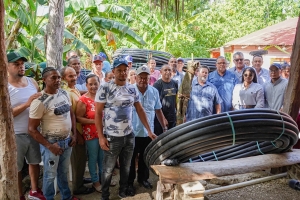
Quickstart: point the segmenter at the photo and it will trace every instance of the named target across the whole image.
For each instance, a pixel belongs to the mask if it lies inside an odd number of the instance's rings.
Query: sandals
[[[117,182],[113,180],[111,180],[110,186],[112,187],[116,186]]]
[[[94,186],[94,184],[91,186],[99,193],[101,193],[102,192],[101,185],[97,186],[98,187]]]

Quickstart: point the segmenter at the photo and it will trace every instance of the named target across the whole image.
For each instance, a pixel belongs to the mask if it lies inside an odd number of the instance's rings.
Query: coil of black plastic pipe
[[[144,155],[144,160],[147,166],[156,165],[160,164],[167,160],[173,160],[179,163],[188,162],[195,162],[216,161],[228,159],[233,159],[272,153],[282,153],[288,151],[297,143],[299,131],[296,122],[288,115],[282,112],[268,109],[245,109],[218,114],[205,117],[179,125],[167,131],[158,137],[147,146]]]

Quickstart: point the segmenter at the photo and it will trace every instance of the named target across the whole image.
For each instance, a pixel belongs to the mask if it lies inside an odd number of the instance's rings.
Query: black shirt
[[[162,111],[165,117],[168,121],[176,121],[176,97],[178,90],[178,84],[176,81],[172,80],[169,82],[168,83],[163,81],[164,80],[160,79],[154,83],[153,87],[154,87],[158,90],[162,107]]]

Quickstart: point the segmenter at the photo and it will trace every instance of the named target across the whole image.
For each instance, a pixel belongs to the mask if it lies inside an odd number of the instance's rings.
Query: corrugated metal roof
[[[276,24],[265,28],[240,38],[236,39],[225,44],[224,46],[239,45],[293,45],[294,40],[295,38],[296,28],[298,20],[298,17],[294,18],[292,18]]]

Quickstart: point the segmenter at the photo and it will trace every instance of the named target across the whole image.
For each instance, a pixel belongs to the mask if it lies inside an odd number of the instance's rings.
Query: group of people
[[[53,67],[46,67],[42,73],[44,87],[41,92],[36,81],[25,76],[24,62],[28,59],[15,52],[7,54],[9,91],[13,113],[17,147],[18,175],[20,199],[25,199],[22,192],[22,176],[21,171],[24,164],[24,157],[29,165],[29,172],[31,180],[31,188],[28,199],[53,199],[55,194],[54,181],[56,177],[62,199],[73,200],[79,199],[73,195],[94,193],[94,191],[101,192],[103,200],[109,199],[110,194],[109,187],[117,184],[112,179],[115,166],[119,162],[120,171],[119,192],[119,197],[134,196],[136,192],[134,185],[135,175],[140,186],[150,189],[152,185],[149,181],[149,170],[143,160],[143,154],[147,145],[159,135],[176,126],[176,107],[177,95],[185,74],[183,70],[184,59],[171,57],[169,62],[157,70],[155,59],[151,58],[148,63],[136,69],[132,68],[133,59],[131,55],[115,58],[111,66],[105,68],[106,56],[103,52],[93,56],[93,71],[87,75],[82,73],[80,58],[74,51],[67,53],[67,66],[60,71]],[[281,75],[282,69],[281,65],[274,63],[270,66],[269,70],[262,68],[263,56],[254,56],[252,62],[253,67],[244,65],[244,55],[240,52],[236,52],[233,56],[235,66],[227,69],[227,60],[221,56],[216,59],[216,70],[210,73],[209,67],[201,65],[194,75],[191,86],[191,91],[185,121],[189,121],[217,113],[233,110],[255,108],[268,108],[278,110],[282,108],[284,92],[287,86],[288,80]],[[85,186],[84,173],[87,159],[92,184],[92,188]],[[72,186],[73,196],[69,188],[67,177],[69,161],[72,167]],[[43,162],[43,189],[38,189],[39,166]]]

